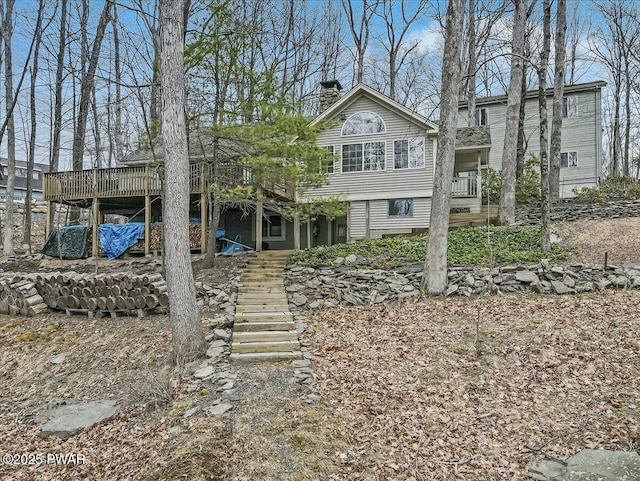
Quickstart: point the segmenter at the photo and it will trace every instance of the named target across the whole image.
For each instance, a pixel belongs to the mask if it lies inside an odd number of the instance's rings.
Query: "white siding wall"
[[[429,227],[431,203],[431,198],[424,197],[420,198],[413,198],[413,216],[388,216],[388,199],[380,200],[373,200],[369,201],[369,217],[368,221],[370,238],[380,238],[384,234],[390,234],[411,233],[413,229],[424,229]],[[366,216],[366,201],[355,201],[351,203],[351,239],[362,239],[366,238],[367,219]]]
[[[575,96],[577,101],[577,116],[563,118],[562,137],[562,152],[576,151],[578,155],[578,167],[561,168],[560,180],[563,197],[571,196],[572,187],[582,187],[593,186],[600,174],[601,137],[600,110],[600,91],[597,89],[586,91],[565,94],[569,96]],[[506,99],[504,103],[485,105],[478,105],[478,108],[486,108],[491,129],[492,145],[490,153],[490,167],[501,171],[502,154],[504,145],[506,105]],[[539,155],[539,125],[538,102],[537,98],[527,98],[525,108],[525,129],[527,141],[527,152],[533,152]],[[466,108],[462,108],[458,120],[458,127],[466,126],[467,113]],[[549,128],[551,128],[552,100],[550,96],[548,100]]]
[[[366,237],[366,203],[364,200],[359,202],[351,202],[350,207],[350,235],[351,239],[362,239]]]
[[[381,116],[386,125],[386,133],[341,137],[343,121],[334,118],[334,126],[330,123],[328,128],[319,134],[317,143],[321,146],[333,145],[336,156],[335,173],[329,175],[329,184],[305,193],[300,198],[312,198],[341,195],[347,200],[367,200],[422,196],[427,197],[432,195],[433,179],[433,149],[435,136],[427,137],[424,129],[382,106],[367,96],[362,96],[342,112],[348,119],[354,113],[362,111],[372,111]],[[341,145],[346,144],[364,142],[379,142],[386,141],[386,169],[382,171],[350,172],[341,172]],[[393,156],[395,140],[411,139],[418,137],[425,137],[425,168],[394,170]]]

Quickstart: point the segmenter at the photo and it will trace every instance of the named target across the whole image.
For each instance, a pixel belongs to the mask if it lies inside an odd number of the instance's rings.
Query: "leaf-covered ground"
[[[339,479],[362,480],[416,479],[421,480],[525,480],[525,466],[530,460],[548,455],[562,459],[584,448],[639,449],[638,420],[640,416],[640,322],[636,313],[640,295],[637,291],[578,297],[491,297],[468,300],[429,301],[397,308],[374,307],[332,310],[316,313],[310,320],[309,342],[316,347],[317,390],[348,432],[350,449],[338,454],[343,469]]]

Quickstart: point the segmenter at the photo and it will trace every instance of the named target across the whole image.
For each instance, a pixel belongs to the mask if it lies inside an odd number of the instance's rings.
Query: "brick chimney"
[[[328,109],[340,99],[340,94],[342,87],[338,80],[320,81],[321,88],[320,93],[320,115]]]

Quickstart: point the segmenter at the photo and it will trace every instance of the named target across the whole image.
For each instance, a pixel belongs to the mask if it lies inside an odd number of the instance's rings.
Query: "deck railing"
[[[477,177],[457,177],[457,176],[453,178],[452,187],[452,197],[477,197],[477,184],[478,182]]]
[[[125,167],[45,173],[43,182],[44,200],[53,201],[68,201],[95,197],[99,198],[130,197],[162,194],[163,167],[148,166]],[[260,186],[266,191],[291,200],[295,199],[295,184],[281,179],[269,178],[260,182],[250,167],[232,163],[220,163],[216,166],[208,163],[190,164],[190,190],[192,194],[205,193],[214,183],[221,187],[233,187],[239,185],[249,185]]]

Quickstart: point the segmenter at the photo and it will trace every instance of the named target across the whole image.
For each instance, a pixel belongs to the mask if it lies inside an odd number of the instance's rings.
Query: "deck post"
[[[300,228],[301,230],[300,222],[300,218],[296,215],[293,220],[294,230],[294,249],[296,250],[300,250]]]
[[[256,252],[262,252],[262,229],[263,213],[262,192],[262,188],[258,186],[257,191],[257,201],[256,205],[255,226]]]
[[[45,240],[47,239],[52,230],[54,219],[54,214],[55,210],[53,209],[52,208],[52,203],[51,201],[47,201],[46,212],[45,235]]]
[[[200,208],[201,218],[201,253],[204,254],[207,252],[207,241],[208,207],[208,197],[206,193],[202,191],[201,196]]]
[[[145,228],[144,235],[144,247],[145,255],[150,255],[151,219],[151,199],[148,193],[145,197],[145,221],[144,230]]]
[[[311,222],[309,219],[306,224],[307,236],[307,247],[310,249],[312,247],[311,242],[311,237],[312,231],[311,226]]]
[[[99,226],[100,216],[99,199],[94,196],[92,205],[93,209],[93,213],[92,240],[92,256],[97,259],[99,254]]]
[[[326,218],[327,224],[327,244],[328,246],[332,245],[333,241],[333,222],[330,218]]]

